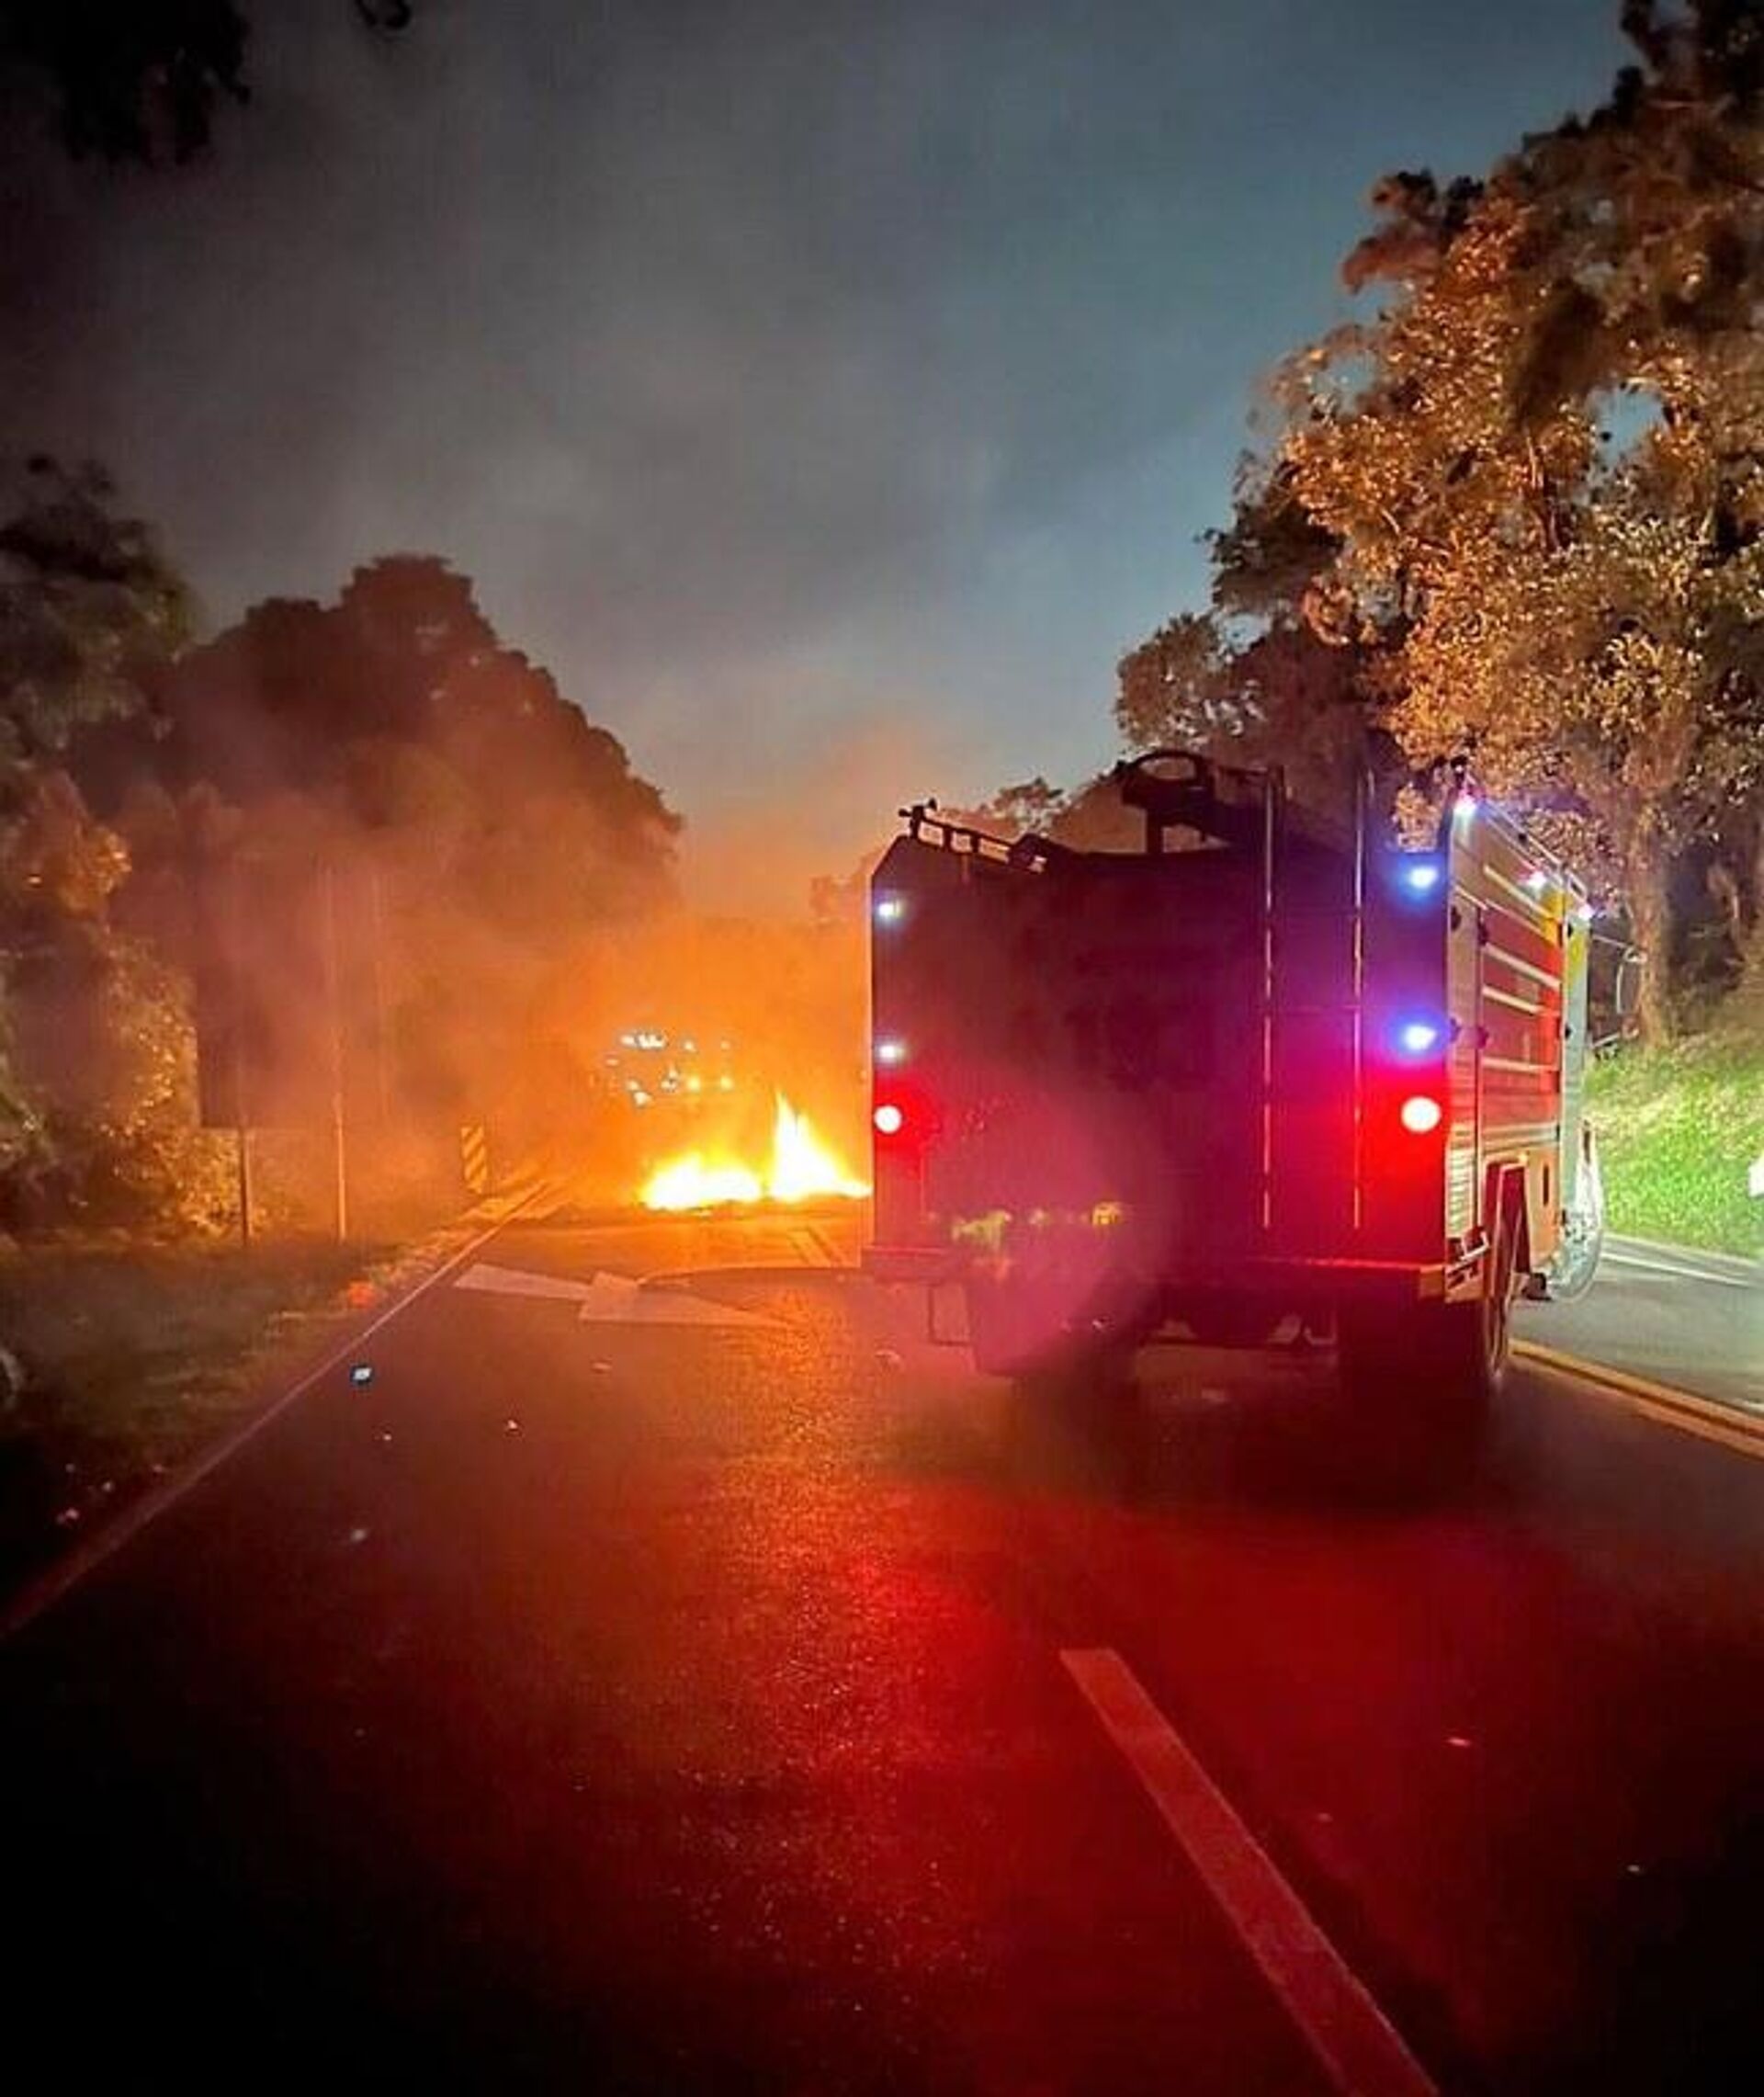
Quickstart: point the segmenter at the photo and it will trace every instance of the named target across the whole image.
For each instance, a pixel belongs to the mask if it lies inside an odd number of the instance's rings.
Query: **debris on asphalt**
[[[517,1433],[520,1428],[520,1423],[514,1417],[508,1417],[503,1423],[504,1432],[509,1434]]]
[[[1461,1750],[1471,1748],[1475,1741],[1469,1737],[1454,1733],[1447,1736],[1447,1744],[1451,1747]]]
[[[359,1387],[366,1386],[373,1380],[374,1371],[371,1365],[366,1362],[358,1362],[352,1366],[349,1373],[351,1384]]]
[[[370,1533],[367,1526],[358,1525],[351,1528],[347,1536],[347,1543],[352,1546],[358,1546],[367,1540]]]

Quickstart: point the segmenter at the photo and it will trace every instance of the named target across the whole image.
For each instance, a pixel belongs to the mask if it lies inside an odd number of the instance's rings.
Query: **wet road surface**
[[[921,1304],[843,1275],[854,1219],[511,1226],[372,1340],[363,1385],[343,1365],[9,1645],[0,1659],[10,1807],[11,2040],[47,2045],[58,2081],[114,2075],[139,2088],[398,2080],[413,2087],[808,2091],[1750,2091],[1764,2084],[1764,1463],[1639,1418],[1553,1372],[1516,1377],[1481,1471],[1459,1491],[1406,1501],[1363,1489],[1329,1433],[1316,1362],[1159,1351],[1107,1423],[1018,1398],[924,1340]],[[1283,1899],[1315,1933],[1282,1964]],[[697,1271],[693,1288],[630,1290],[634,1276]],[[1338,2039],[1342,1985],[1373,2022]]]

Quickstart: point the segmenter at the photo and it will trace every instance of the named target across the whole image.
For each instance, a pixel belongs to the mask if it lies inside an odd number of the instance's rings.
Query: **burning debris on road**
[[[650,1209],[676,1211],[769,1201],[791,1203],[827,1197],[860,1199],[870,1194],[868,1185],[852,1175],[837,1154],[820,1139],[808,1119],[781,1093],[776,1094],[769,1155],[762,1161],[746,1159],[731,1149],[707,1148],[688,1151],[660,1165],[644,1184],[640,1199]]]

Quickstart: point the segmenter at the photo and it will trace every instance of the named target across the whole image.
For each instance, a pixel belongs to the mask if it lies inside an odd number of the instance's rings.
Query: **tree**
[[[1026,833],[1047,834],[1069,808],[1069,795],[1038,775],[1032,779],[1000,788],[974,809],[951,815],[952,819],[991,833],[1013,837]]]
[[[1764,143],[1758,110],[1764,25],[1758,0],[1706,0],[1671,17],[1634,0],[1623,18],[1639,54],[1600,109],[1526,141],[1483,181],[1439,186],[1426,174],[1392,176],[1374,194],[1380,222],[1345,265],[1349,286],[1381,291],[1382,311],[1300,354],[1283,374],[1277,470],[1337,551],[1306,599],[1312,631],[1369,649],[1374,693],[1410,764],[1421,770],[1464,750],[1496,790],[1594,853],[1649,956],[1644,1031],[1657,1039],[1670,1028],[1671,868],[1692,841],[1717,847],[1748,828],[1733,818],[1764,776],[1764,710],[1758,636],[1764,606],[1764,340],[1757,328],[1764,255]]]
[[[1304,511],[1286,469],[1250,459],[1240,468],[1232,524],[1208,536],[1213,572],[1210,608],[1178,614],[1120,660],[1115,720],[1130,752],[1178,746],[1241,765],[1280,766],[1295,799],[1322,811],[1338,810],[1351,794],[1354,773],[1369,765],[1390,770],[1390,742],[1378,730],[1374,683],[1368,672],[1375,639],[1319,631],[1317,585],[1339,552],[1339,542]]]
[[[5,964],[0,1024],[0,1218],[10,1227],[52,1220],[217,1225],[228,1217],[232,1195],[224,1160],[196,1127],[194,1041],[187,983],[163,957],[118,921],[113,903],[130,875],[130,856],[119,833],[95,819],[67,772],[20,758],[0,761],[0,959]]]
[[[67,767],[74,746],[94,732],[123,733],[142,716],[142,681],[187,634],[187,591],[143,524],[114,515],[112,489],[101,471],[31,460],[0,527],[0,1204],[10,1222],[72,1211],[135,1218],[147,1209],[201,1207],[214,1188],[198,1155],[189,1094],[191,1037],[181,985],[112,919],[112,904],[130,868],[125,841],[95,816]]]
[[[185,584],[163,556],[147,525],[115,515],[113,485],[96,465],[67,469],[45,456],[29,459],[0,527],[0,754],[36,759],[60,756],[83,728],[128,717],[141,709],[142,680],[183,645],[190,629],[190,603]]]
[[[44,85],[53,97],[62,143],[77,158],[93,153],[113,161],[189,161],[211,143],[216,110],[224,99],[242,106],[251,97],[244,69],[249,30],[246,16],[230,0],[0,0],[0,57]],[[368,28],[383,36],[407,28],[415,12],[409,0],[353,0],[354,11]]]
[[[503,642],[478,606],[469,582],[434,556],[395,556],[356,570],[334,604],[272,599],[154,680],[152,763],[161,795],[143,798],[126,767],[109,766],[104,810],[137,817],[136,882],[153,884],[156,937],[174,951],[186,915],[177,865],[202,833],[305,883],[317,865],[352,871],[351,892],[373,890],[375,923],[358,931],[379,958],[374,993],[392,1023],[406,1106],[436,1113],[495,1096],[529,1047],[530,1023],[553,972],[582,940],[641,920],[672,900],[678,820],[613,735],[562,696],[550,674]]]
[[[176,161],[186,161],[209,142],[216,103],[223,96],[242,104],[249,96],[243,74],[247,29],[243,16],[227,0],[6,0],[0,15],[0,50],[47,81],[55,96],[62,139],[69,153],[152,162],[168,150]]]

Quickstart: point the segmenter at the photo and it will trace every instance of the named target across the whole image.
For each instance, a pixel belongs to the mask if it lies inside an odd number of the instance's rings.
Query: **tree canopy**
[[[1526,139],[1483,178],[1441,182],[1425,171],[1391,175],[1374,190],[1374,227],[1345,260],[1344,281],[1377,309],[1291,357],[1274,385],[1279,426],[1268,455],[1247,468],[1234,526],[1216,538],[1213,610],[1171,622],[1123,661],[1119,715],[1129,740],[1225,740],[1255,755],[1272,745],[1312,773],[1343,745],[1419,777],[1464,753],[1489,786],[1561,838],[1621,899],[1649,960],[1645,1030],[1668,1030],[1675,870],[1692,848],[1739,867],[1743,921],[1764,910],[1758,797],[1764,765],[1764,152],[1758,108],[1764,25],[1758,0],[1702,0],[1683,14],[1631,0],[1623,21],[1638,54],[1598,110]]]
[[[226,801],[257,814],[289,797],[306,799],[339,834],[394,851],[421,844],[433,875],[469,882],[480,912],[533,932],[642,911],[671,893],[673,842],[681,826],[655,788],[633,770],[622,744],[561,695],[549,673],[500,640],[464,578],[435,556],[396,555],[357,569],[334,603],[270,599],[151,682],[157,773],[177,795],[205,785]]]
[[[210,145],[217,111],[224,101],[243,105],[251,97],[245,69],[250,26],[245,13],[231,0],[0,0],[0,58],[43,84],[52,96],[61,142],[74,157],[96,154],[112,161],[187,162]],[[411,0],[352,0],[354,12],[368,30],[392,36],[409,26],[415,11]]]
[[[644,919],[674,897],[673,854],[681,822],[613,736],[562,696],[550,674],[501,640],[465,579],[435,556],[396,555],[357,569],[334,603],[269,599],[152,681],[148,736],[90,738],[82,772],[130,844],[142,912],[160,941],[175,945],[187,914],[178,875],[190,855],[254,866],[260,894],[286,887],[289,911],[316,867],[330,867],[351,901],[347,945],[373,956],[374,993],[391,1026],[403,1103],[419,1112],[493,1097],[519,1059],[529,1016],[552,976],[589,940]],[[254,942],[250,965],[275,971],[273,943]]]
[[[191,610],[187,590],[143,522],[116,515],[113,488],[101,470],[90,464],[69,468],[41,455],[28,461],[12,487],[0,527],[0,754],[38,758],[62,754],[79,731],[139,711],[143,681],[175,654],[189,636]]]
[[[466,579],[433,555],[390,556],[356,570],[334,602],[269,599],[209,641],[190,645],[188,594],[143,525],[121,516],[102,474],[34,461],[0,526],[0,1219],[73,1212],[208,1214],[232,1198],[196,1127],[192,983],[209,946],[217,880],[251,900],[232,963],[322,1078],[332,1028],[371,1046],[376,1112],[443,1128],[465,1103],[484,1113],[533,1053],[536,1024],[591,945],[643,923],[672,900],[678,820],[614,736],[563,697],[551,674],[500,639]],[[306,924],[321,888],[338,922],[328,983],[296,954],[288,930]]]

